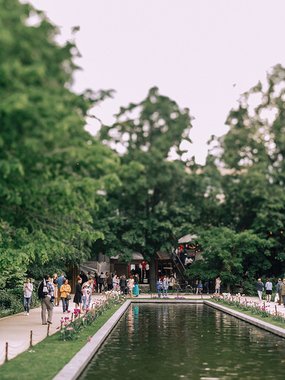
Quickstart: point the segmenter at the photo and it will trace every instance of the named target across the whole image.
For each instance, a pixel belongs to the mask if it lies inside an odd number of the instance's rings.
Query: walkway
[[[35,344],[43,340],[47,335],[47,326],[41,324],[41,308],[31,309],[29,317],[22,313],[0,319],[0,365],[5,361],[5,346],[8,341],[8,358],[9,360],[30,348],[30,333],[32,330],[32,343]],[[54,307],[53,320],[53,324],[50,325],[49,334],[51,335],[57,332],[60,325],[61,318],[68,315],[62,313],[62,306]],[[285,309],[283,305],[280,306],[273,302],[264,304],[274,313],[277,307],[278,314],[282,314],[285,319]],[[201,295],[182,294],[178,294],[169,295],[169,299],[179,298],[192,299],[201,299]],[[139,298],[153,298],[157,297],[156,294],[141,294]],[[259,302],[257,297],[246,297],[248,301]],[[96,294],[92,296],[93,301],[103,296]],[[210,295],[203,295],[202,299],[209,299]]]
[[[29,316],[26,316],[24,312],[14,315],[6,317],[0,319],[0,366],[5,360],[5,353],[6,341],[8,344],[8,358],[9,360],[30,348],[30,335],[32,330],[32,343],[33,345],[41,341],[47,337],[48,330],[48,326],[41,323],[41,307],[30,310]],[[60,326],[61,317],[71,317],[71,313],[67,314],[63,314],[61,304],[53,308],[53,318],[52,325],[49,326],[49,334],[51,335],[57,332]],[[99,295],[92,296],[93,300],[102,297]],[[73,311],[73,302],[71,302],[71,311]]]

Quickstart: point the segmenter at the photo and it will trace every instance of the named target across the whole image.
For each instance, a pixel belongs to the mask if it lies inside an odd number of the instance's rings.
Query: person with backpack
[[[42,325],[52,324],[53,309],[54,293],[54,288],[52,282],[52,281],[49,275],[46,275],[42,281],[41,282],[38,289],[38,296],[41,301],[41,313]]]

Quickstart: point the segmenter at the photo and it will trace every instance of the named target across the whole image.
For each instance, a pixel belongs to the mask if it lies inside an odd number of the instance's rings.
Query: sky
[[[285,29],[284,17],[285,13],[285,0],[79,0],[29,0],[38,9],[44,10],[51,21],[60,27],[62,41],[74,37],[71,32],[72,26],[79,26],[80,30],[74,38],[82,56],[77,62],[83,69],[76,73],[73,89],[79,92],[89,88],[94,90],[105,89],[116,89],[114,99],[105,101],[93,111],[105,124],[112,123],[114,115],[121,106],[126,106],[131,102],[138,102],[145,98],[150,87],[157,86],[162,94],[168,96],[177,102],[180,107],[188,107],[194,119],[190,137],[193,142],[189,152],[190,156],[195,156],[197,162],[203,164],[208,150],[207,142],[212,135],[220,136],[227,132],[225,121],[230,110],[237,105],[239,95],[248,90],[260,80],[265,80],[267,72],[278,63],[285,65],[285,47],[284,43]],[[89,124],[88,129],[94,134],[99,128],[94,121]]]

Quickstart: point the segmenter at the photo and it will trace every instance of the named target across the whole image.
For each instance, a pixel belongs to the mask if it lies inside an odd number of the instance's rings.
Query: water
[[[148,304],[132,305],[128,310],[115,329],[95,356],[88,367],[79,379],[84,380],[98,379],[121,380],[133,379],[138,380],[199,379],[203,380],[228,379],[276,379],[285,379],[285,340],[205,305]]]

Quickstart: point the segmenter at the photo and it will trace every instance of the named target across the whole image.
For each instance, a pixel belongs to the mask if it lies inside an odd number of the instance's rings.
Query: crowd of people
[[[272,296],[274,289],[275,291],[275,295],[274,302],[278,303],[280,306],[282,302],[285,308],[285,278],[282,280],[280,277],[277,282],[274,285],[270,278],[267,278],[265,284],[260,277],[257,281],[256,284],[256,289],[259,300],[262,301],[264,292],[265,292],[265,299],[268,303],[272,301]]]
[[[113,290],[132,297],[137,297],[139,294],[139,276],[136,274],[132,275],[127,279],[125,275],[119,276],[107,272],[97,275],[89,273],[85,274],[82,270],[76,279],[75,293],[73,299],[74,304],[76,309],[80,310],[80,312],[88,310],[91,306],[92,294],[95,292],[100,293]],[[52,324],[53,308],[60,305],[61,300],[63,313],[70,313],[71,289],[68,279],[63,272],[60,276],[54,273],[53,277],[46,275],[39,285],[38,292],[38,296],[41,302],[41,316],[43,325]],[[24,283],[24,307],[26,315],[29,315],[29,311],[33,289],[33,285],[29,279]]]
[[[80,312],[88,310],[91,305],[91,298],[93,293],[100,293],[113,290],[132,297],[137,297],[139,294],[139,275],[134,273],[127,278],[125,275],[120,276],[108,272],[94,273],[93,276],[90,272],[86,274],[82,270],[77,277],[73,301],[76,309],[80,309]],[[53,277],[45,276],[38,287],[38,296],[41,302],[41,309],[42,325],[52,324],[53,308],[62,304],[62,313],[70,313],[71,287],[68,279],[64,273],[59,276],[55,273]],[[259,300],[262,301],[264,293],[266,302],[271,302],[273,292],[275,295],[274,301],[281,305],[282,302],[285,307],[285,279],[279,278],[275,285],[268,277],[264,283],[260,277],[256,283],[256,289]],[[156,283],[157,297],[162,298],[168,297],[168,291],[176,290],[177,286],[177,282],[175,276],[160,275]],[[23,286],[23,301],[25,314],[29,315],[32,296],[34,290],[34,286],[30,279],[27,279]],[[199,294],[206,292],[209,294],[209,281],[202,282],[201,280],[196,280],[194,287],[194,293]],[[221,286],[222,282],[220,277],[217,277],[214,282],[214,294],[221,294]]]

